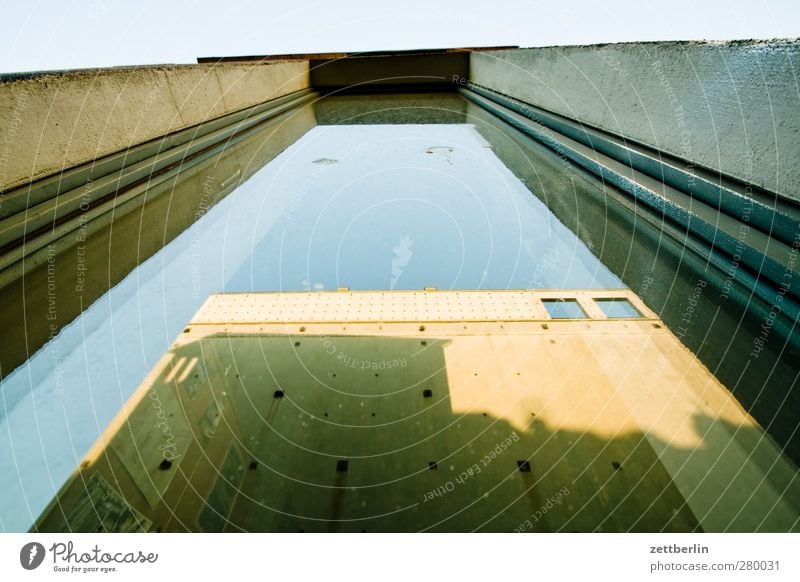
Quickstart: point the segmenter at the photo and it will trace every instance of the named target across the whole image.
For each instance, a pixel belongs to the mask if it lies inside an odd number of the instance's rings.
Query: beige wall
[[[309,87],[309,69],[307,61],[268,64],[237,64],[233,63],[91,70],[39,76],[0,84],[0,192],[29,181],[195,124]]]
[[[800,91],[798,87],[800,44],[796,41],[741,41],[725,43],[672,42],[526,49],[471,54],[470,81],[518,99],[660,149],[800,202]]]
[[[630,291],[590,291],[405,291],[218,294],[208,299],[86,455],[37,524],[38,532],[105,531],[436,532],[796,531],[800,526],[797,472],[723,386]],[[557,298],[577,300],[589,318],[580,320],[551,319],[543,302]],[[642,318],[607,319],[596,299],[626,299],[640,311]],[[160,418],[168,418],[169,431],[152,430]],[[341,317],[358,324],[342,326]]]

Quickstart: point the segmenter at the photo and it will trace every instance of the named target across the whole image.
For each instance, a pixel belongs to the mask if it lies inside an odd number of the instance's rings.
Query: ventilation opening
[[[432,390],[430,389],[424,389],[423,392],[423,397],[426,398],[431,398],[432,396]]]
[[[284,391],[282,390],[276,390],[274,393],[274,398],[279,399],[284,397],[285,395]]]
[[[336,470],[338,472],[347,472],[348,470],[349,465],[349,461],[345,459],[341,459],[337,461]]]
[[[429,461],[428,464],[428,469],[431,470],[438,470],[438,465],[437,461]]]
[[[517,460],[517,465],[520,472],[531,472],[530,462],[527,460]]]

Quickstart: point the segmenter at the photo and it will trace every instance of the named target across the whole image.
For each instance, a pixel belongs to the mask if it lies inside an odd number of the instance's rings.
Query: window
[[[575,299],[544,299],[543,302],[551,318],[556,319],[583,319],[587,318],[586,314]]]
[[[643,316],[639,312],[631,303],[628,299],[622,298],[613,298],[609,299],[596,299],[595,302],[608,318],[638,318]]]

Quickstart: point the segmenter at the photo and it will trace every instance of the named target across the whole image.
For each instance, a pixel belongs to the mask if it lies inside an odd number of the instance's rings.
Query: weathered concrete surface
[[[721,43],[676,42],[523,49],[472,54],[469,81],[667,152],[800,202],[800,81],[800,42],[796,41],[745,41]]]
[[[309,83],[309,62],[298,61],[289,63],[196,65],[108,69],[37,75],[24,79],[0,84],[0,192],[41,177],[178,130],[308,87]]]

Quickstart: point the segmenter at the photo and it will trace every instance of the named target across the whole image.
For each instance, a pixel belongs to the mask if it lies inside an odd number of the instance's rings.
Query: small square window
[[[575,299],[544,299],[543,302],[551,318],[556,319],[587,319],[586,313]]]
[[[432,396],[432,390],[430,389],[424,389],[423,392],[423,397],[426,398],[431,398]]]
[[[274,393],[274,398],[278,399],[283,398],[285,394],[283,390],[276,390]]]
[[[518,468],[520,472],[531,472],[531,468],[530,463],[528,460],[518,460],[517,463]]]
[[[429,470],[438,470],[438,463],[435,461],[429,461],[428,466]]]
[[[642,317],[640,313],[631,303],[628,299],[622,298],[613,298],[609,299],[596,299],[595,302],[608,318],[638,318]]]
[[[341,459],[337,461],[336,470],[338,472],[347,472],[348,470],[349,465],[349,461],[345,459]]]

